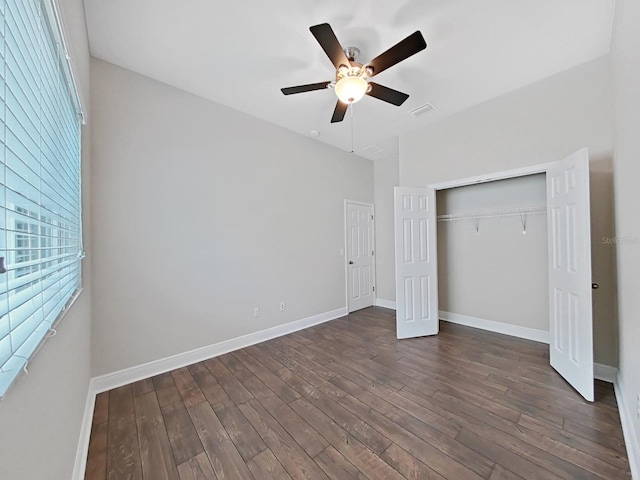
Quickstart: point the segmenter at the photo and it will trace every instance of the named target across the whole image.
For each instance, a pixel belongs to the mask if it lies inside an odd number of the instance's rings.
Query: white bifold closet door
[[[397,339],[437,334],[439,330],[437,268],[435,191],[429,188],[395,187],[395,240],[396,262],[396,303]]]
[[[564,160],[548,164],[545,171],[547,180],[547,196],[550,328],[550,364],[587,400],[594,401],[590,231],[589,162],[587,149],[582,149]],[[396,326],[398,339],[437,334],[439,329],[435,189],[395,187],[395,200],[396,304]],[[495,174],[493,178],[510,178],[506,175]]]
[[[550,325],[550,364],[586,399],[593,402],[594,398],[591,269],[590,224],[589,162],[587,149],[582,149],[564,160],[553,164],[547,171],[547,201]]]

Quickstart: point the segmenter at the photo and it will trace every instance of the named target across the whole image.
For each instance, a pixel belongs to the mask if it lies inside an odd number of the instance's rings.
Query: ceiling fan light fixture
[[[345,76],[337,81],[335,88],[336,94],[340,101],[346,104],[350,104],[355,103],[364,97],[370,87],[368,83],[362,76]]]

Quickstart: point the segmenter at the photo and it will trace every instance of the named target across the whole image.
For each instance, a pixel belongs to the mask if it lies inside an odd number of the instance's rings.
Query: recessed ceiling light
[[[310,132],[310,136],[313,137],[318,137],[320,134],[321,133],[317,130],[311,130]]]

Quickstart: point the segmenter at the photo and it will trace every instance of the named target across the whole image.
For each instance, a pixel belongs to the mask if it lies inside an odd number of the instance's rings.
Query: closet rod
[[[519,216],[532,214],[545,213],[547,209],[545,205],[521,208],[498,210],[479,212],[449,214],[437,215],[437,221],[450,221],[464,219],[469,219],[492,218],[496,217]]]

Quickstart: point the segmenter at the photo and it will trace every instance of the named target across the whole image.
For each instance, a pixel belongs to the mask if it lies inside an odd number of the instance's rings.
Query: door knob
[[[354,263],[353,261],[349,261],[348,264],[350,264],[350,265]]]

